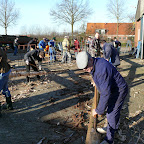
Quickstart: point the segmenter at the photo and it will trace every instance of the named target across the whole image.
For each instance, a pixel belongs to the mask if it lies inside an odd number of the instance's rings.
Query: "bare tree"
[[[116,19],[117,23],[117,36],[118,38],[119,26],[120,22],[125,18],[124,14],[125,10],[125,5],[124,0],[109,0],[107,5],[107,9],[109,13],[109,16],[112,18]]]
[[[5,27],[5,33],[7,36],[7,28],[12,25],[16,24],[16,22],[19,17],[19,12],[18,10],[14,8],[15,4],[14,2],[7,0],[0,0],[0,27],[1,25],[4,29]]]
[[[128,21],[131,23],[133,23],[133,25],[131,25],[130,24],[129,29],[131,32],[132,34],[135,30],[135,13],[132,13],[128,14],[127,18],[128,16]]]
[[[132,13],[128,14],[129,23],[130,22],[134,23],[135,21],[135,13]]]
[[[86,32],[86,28],[87,26],[85,22],[83,22],[83,25],[82,23],[79,29],[79,30],[81,33],[85,33]]]
[[[73,31],[74,25],[75,23],[80,21],[83,20],[89,16],[92,11],[89,7],[88,2],[84,2],[83,0],[62,0],[62,3],[56,5],[55,9],[52,9],[50,13],[50,15],[54,18],[55,22],[57,20],[62,23],[64,22],[69,24],[71,25],[72,33],[72,40],[73,38]]]

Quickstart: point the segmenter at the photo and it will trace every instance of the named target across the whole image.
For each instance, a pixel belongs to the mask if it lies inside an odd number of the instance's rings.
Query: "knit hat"
[[[91,56],[88,52],[84,51],[80,52],[79,52],[76,58],[76,62],[77,66],[79,69],[83,69],[87,67],[89,59],[91,58]]]

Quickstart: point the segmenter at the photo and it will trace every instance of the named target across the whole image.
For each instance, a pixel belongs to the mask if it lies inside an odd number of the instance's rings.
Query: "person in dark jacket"
[[[2,94],[5,95],[7,104],[6,107],[7,105],[7,109],[12,110],[13,108],[12,104],[10,90],[9,92],[8,85],[9,75],[11,71],[10,68],[10,66],[7,61],[7,56],[5,51],[1,48],[0,49],[0,93],[2,89]]]
[[[14,49],[14,56],[17,54],[19,42],[18,44],[18,38],[17,36],[13,43]]]
[[[92,45],[91,45],[93,50],[93,54],[90,56],[95,57],[100,57],[100,36],[98,32],[96,32],[95,35],[94,39],[92,41]]]
[[[54,38],[52,39],[48,42],[49,47],[51,47],[49,52],[51,53],[49,54],[52,54],[55,62],[56,60],[56,37],[52,37]],[[50,57],[50,59],[51,59],[51,58]]]
[[[111,43],[106,43],[105,39],[104,41],[103,39],[101,42],[101,47],[103,50],[103,55],[104,59],[105,59],[110,62],[113,66],[118,67],[116,66],[120,65],[120,61],[118,52],[117,51],[112,45]]]
[[[102,58],[92,58],[89,53],[88,53],[84,51],[79,53],[78,53],[76,61],[77,65],[79,69],[82,69],[91,74],[97,88],[100,94],[100,97],[98,105],[96,109],[93,109],[92,114],[93,116],[97,115],[101,115],[104,114],[105,110],[107,112],[106,114],[108,123],[107,128],[107,133],[105,139],[101,144],[112,144],[114,140],[114,134],[117,130],[119,125],[120,113],[120,112],[126,96],[128,92],[128,86],[124,79],[114,66],[109,63],[109,62]]]
[[[119,41],[118,40],[118,39],[115,39],[114,44],[114,46],[120,55],[121,42]]]
[[[37,43],[38,43],[38,39],[36,38],[34,38],[28,42],[27,47],[27,52],[30,51],[31,48],[36,49]]]
[[[44,51],[39,50],[35,50],[34,48],[34,50],[27,52],[24,56],[24,60],[26,64],[26,71],[29,72],[30,72],[30,68],[31,66],[34,71],[38,71],[41,70],[41,66],[42,60],[45,56],[45,55]],[[36,67],[35,60],[38,60],[39,69],[37,66]],[[29,82],[30,80],[31,79],[27,76],[26,78],[26,82]],[[37,75],[37,79],[40,79],[40,77],[41,76]]]

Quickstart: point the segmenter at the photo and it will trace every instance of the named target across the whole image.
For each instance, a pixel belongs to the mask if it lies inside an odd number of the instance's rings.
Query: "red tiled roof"
[[[107,33],[105,34],[110,35],[116,35],[117,33],[117,23],[87,23],[87,27],[86,32],[88,34],[95,34],[96,29],[103,29],[107,30]],[[133,23],[120,23],[119,26],[119,30],[118,34],[121,35],[134,35],[134,30],[132,30],[133,26]]]

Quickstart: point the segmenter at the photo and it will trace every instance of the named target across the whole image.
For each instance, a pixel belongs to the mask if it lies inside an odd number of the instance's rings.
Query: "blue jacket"
[[[46,43],[42,40],[41,40],[38,45],[40,49],[43,48],[43,50],[46,46]]]
[[[95,83],[100,94],[100,97],[98,105],[96,111],[100,115],[104,113],[107,107],[107,113],[108,111],[111,112],[112,110],[112,108],[115,104],[116,103],[119,96],[123,96],[124,93],[127,93],[128,88],[127,84],[124,79],[121,75],[116,69],[116,68],[107,61],[105,59],[101,58],[93,58],[94,62],[93,63],[93,68],[91,72],[93,79]]]
[[[110,61],[112,64],[112,65],[116,66],[120,65],[120,61],[118,52],[117,51],[112,45],[108,43],[104,43],[104,44],[103,48],[104,52],[103,54],[105,59],[110,59]]]
[[[51,44],[52,47],[56,47],[55,41],[51,40],[48,42],[49,47]]]

